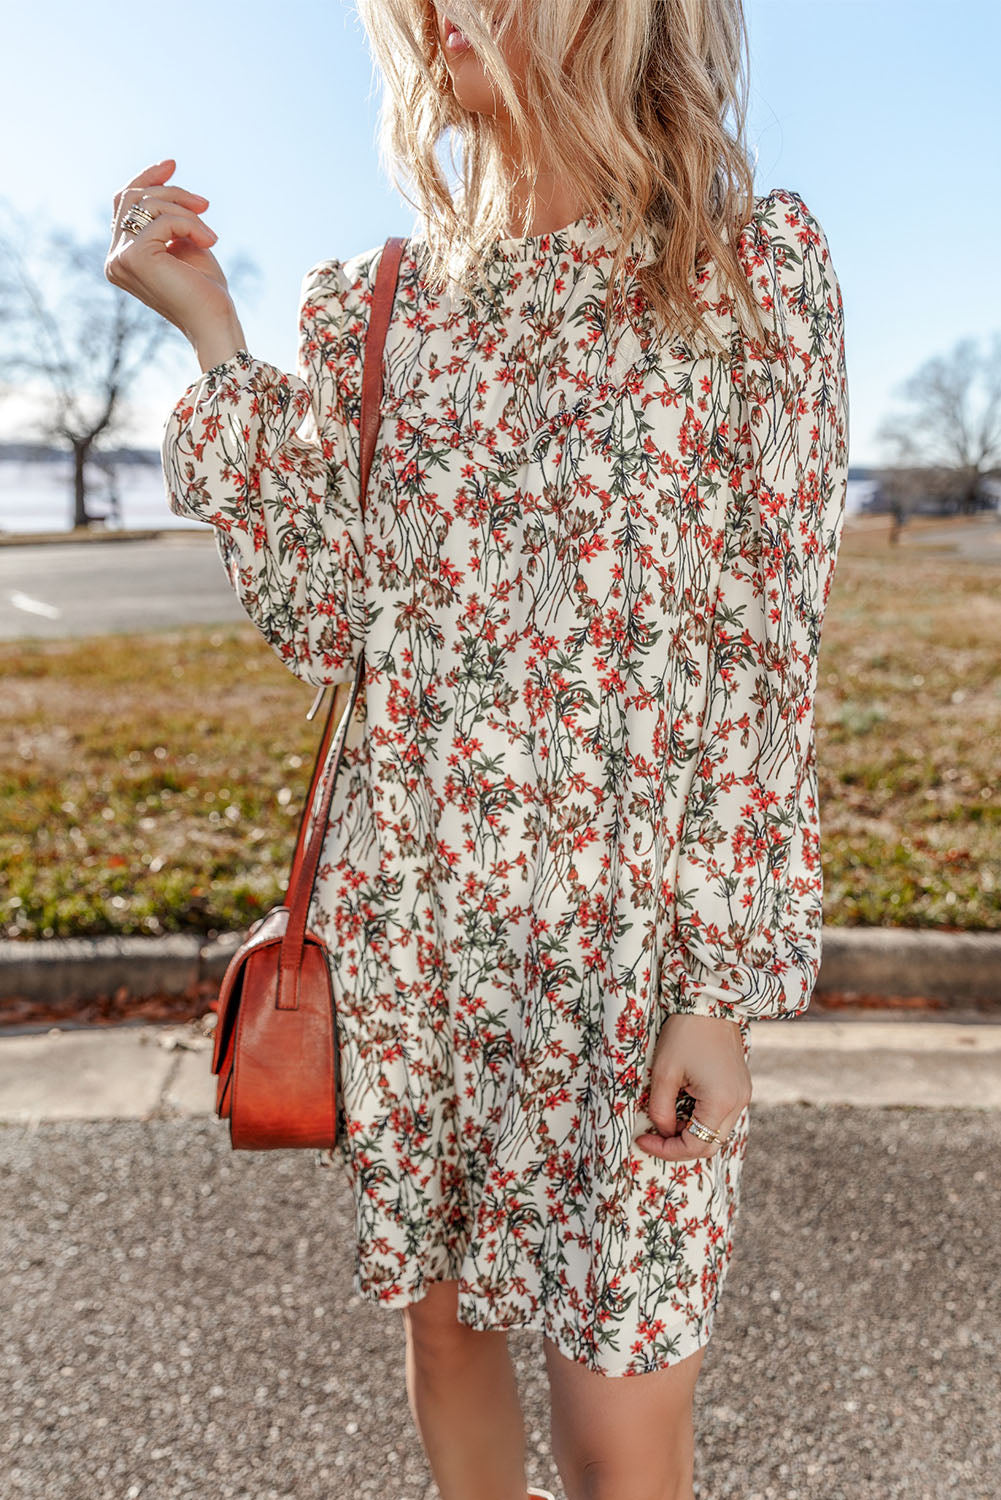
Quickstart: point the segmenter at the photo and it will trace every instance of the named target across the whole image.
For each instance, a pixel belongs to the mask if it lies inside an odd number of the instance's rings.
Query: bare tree
[[[188,343],[174,326],[106,278],[104,268],[110,235],[83,242],[64,230],[49,231],[47,252],[37,261],[52,271],[43,284],[21,247],[30,242],[27,227],[18,221],[13,231],[0,234],[0,390],[9,394],[25,378],[41,383],[43,411],[32,425],[38,440],[73,453],[72,526],[87,527],[94,519],[87,511],[86,464],[126,436],[133,418],[127,399],[136,378],[149,370],[166,341]],[[226,278],[233,291],[247,274],[256,275],[256,265],[242,255]],[[17,219],[8,201],[4,206],[8,218]]]
[[[919,494],[936,499],[964,514],[980,509],[985,492],[984,479],[1001,475],[1001,334],[995,333],[986,352],[981,352],[975,339],[960,340],[949,354],[932,357],[898,388],[909,410],[888,416],[877,430],[877,438],[889,451],[894,469],[884,475],[883,488],[896,506],[910,508]]]

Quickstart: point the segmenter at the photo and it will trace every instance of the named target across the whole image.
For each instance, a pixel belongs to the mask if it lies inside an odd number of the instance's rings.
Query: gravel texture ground
[[[401,1315],[361,1301],[351,1293],[351,1204],[342,1168],[321,1169],[310,1152],[233,1153],[223,1121],[192,1119],[55,1123],[0,1128],[3,1182],[0,1492],[11,1500],[251,1500],[432,1500],[436,1493],[405,1402]],[[751,1134],[733,1260],[696,1394],[697,1500],[997,1500],[1001,1470],[999,1359],[1001,1240],[994,1163],[1001,1141],[998,1112],[752,1103]],[[565,1497],[549,1455],[547,1390],[539,1334],[511,1334],[530,1442],[529,1479]]]

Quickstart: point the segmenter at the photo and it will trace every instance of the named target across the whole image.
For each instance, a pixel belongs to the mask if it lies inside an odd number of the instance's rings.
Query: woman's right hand
[[[143,170],[115,195],[112,245],[104,266],[107,279],[132,294],[177,327],[196,348],[228,329],[239,329],[239,321],[223,271],[208,247],[218,238],[199,217],[209,200],[175,185],[166,185],[176,165],[172,158]],[[152,212],[155,218],[136,234],[120,230],[121,222],[130,208],[138,204]]]

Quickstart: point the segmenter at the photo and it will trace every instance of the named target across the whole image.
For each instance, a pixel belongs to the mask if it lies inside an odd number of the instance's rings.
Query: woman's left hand
[[[710,1016],[678,1013],[667,1016],[659,1034],[653,1060],[649,1115],[657,1130],[637,1136],[635,1143],[650,1154],[666,1159],[683,1161],[716,1154],[752,1095],[752,1082],[745,1056],[738,1022]],[[678,1095],[684,1088],[694,1099],[693,1117],[720,1135],[720,1144],[701,1140],[688,1129],[688,1119],[677,1114]]]

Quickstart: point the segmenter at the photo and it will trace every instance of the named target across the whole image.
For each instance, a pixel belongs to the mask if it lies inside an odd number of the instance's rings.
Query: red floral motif
[[[401,1308],[442,1277],[459,1279],[459,1318],[474,1327],[541,1329],[571,1358],[611,1376],[674,1364],[708,1341],[729,1263],[750,1114],[717,1157],[664,1163],[634,1145],[647,1128],[652,1052],[664,1017],[679,1011],[737,1019],[747,1056],[752,1017],[792,1018],[808,1006],[820,965],[822,894],[813,704],[822,625],[840,543],[848,466],[848,400],[841,293],[822,229],[797,193],[777,188],[759,198],[737,248],[770,335],[764,344],[741,331],[712,264],[701,268],[692,289],[728,344],[726,353],[657,339],[634,285],[609,327],[601,316],[612,252],[605,227],[591,215],[553,234],[498,242],[486,256],[474,297],[429,292],[420,239],[407,245],[384,356],[384,415],[364,516],[358,500],[362,348],[381,247],[311,267],[302,284],[298,375],[242,351],[192,382],[168,418],[161,452],[169,508],[213,526],[226,574],[249,616],[290,671],[311,685],[351,680],[363,643],[367,669],[328,828],[311,921],[327,938],[337,999],[343,1115],[340,1153],[356,1202],[356,1289],[376,1303]]]

